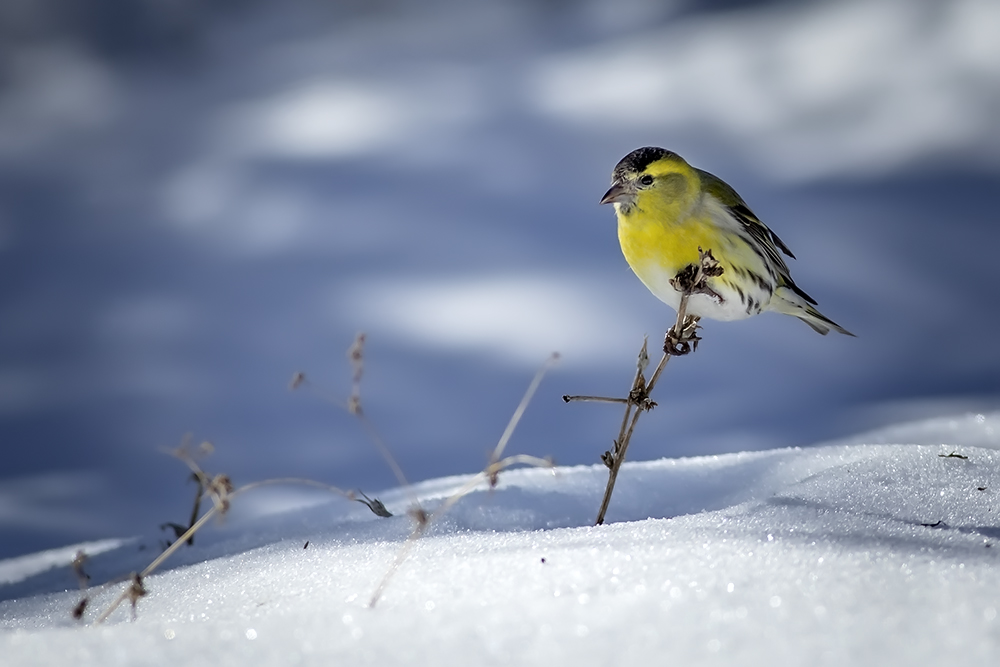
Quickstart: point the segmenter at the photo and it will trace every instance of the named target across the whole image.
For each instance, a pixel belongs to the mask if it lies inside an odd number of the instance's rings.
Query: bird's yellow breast
[[[649,208],[643,209],[636,206],[628,215],[618,211],[618,235],[622,251],[628,263],[639,277],[648,283],[644,276],[652,272],[674,275],[689,264],[696,263],[699,259],[698,249],[716,249],[715,254],[719,256],[724,237],[708,216],[676,211],[659,211]]]

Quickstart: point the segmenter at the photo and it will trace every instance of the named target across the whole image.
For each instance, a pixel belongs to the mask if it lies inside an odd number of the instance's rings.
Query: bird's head
[[[634,209],[644,210],[657,207],[645,205],[645,202],[655,202],[661,205],[676,202],[698,188],[698,174],[682,157],[670,151],[655,147],[644,147],[631,152],[618,163],[612,173],[611,187],[601,200],[599,204],[614,204],[618,214],[627,215]]]

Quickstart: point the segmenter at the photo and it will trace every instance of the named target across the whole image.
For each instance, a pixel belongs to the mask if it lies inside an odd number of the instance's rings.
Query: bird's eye
[[[652,176],[647,174],[643,176],[639,179],[639,183],[645,186],[648,186],[652,184],[654,180]]]

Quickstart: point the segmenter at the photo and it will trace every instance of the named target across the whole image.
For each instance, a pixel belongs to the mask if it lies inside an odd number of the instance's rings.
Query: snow
[[[45,551],[0,561],[0,584],[6,584],[18,582],[55,567],[63,566],[72,561],[78,552],[82,550],[85,554],[94,555],[122,546],[127,540],[115,539],[93,541]]]
[[[82,625],[69,618],[79,595],[70,582],[59,592],[53,570],[33,584],[37,594],[10,600],[10,587],[0,588],[0,651],[6,664],[153,665],[436,664],[698,664],[865,665],[996,664],[1000,651],[997,493],[1000,489],[1000,413],[970,414],[902,424],[827,445],[630,463],[623,467],[606,526],[591,526],[607,474],[602,465],[504,472],[497,490],[479,489],[462,499],[416,543],[373,609],[367,602],[412,529],[405,512],[412,496],[431,509],[469,480],[465,476],[444,478],[379,494],[396,516],[378,520],[359,505],[339,500],[266,517],[234,517],[199,534],[197,544],[180,552],[172,569],[149,576],[133,622],[126,604],[103,625],[87,627],[121,589],[121,584],[95,597]],[[127,573],[152,559],[141,540],[123,541],[91,559],[92,571]],[[40,570],[53,563],[52,553],[40,553],[33,557]],[[76,547],[63,550],[64,564]]]

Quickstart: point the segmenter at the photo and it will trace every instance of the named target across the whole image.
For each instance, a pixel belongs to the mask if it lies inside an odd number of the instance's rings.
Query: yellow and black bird
[[[691,315],[725,321],[743,319],[769,310],[797,317],[823,336],[831,330],[847,335],[854,335],[816,310],[816,301],[794,283],[781,253],[795,258],[778,236],[759,220],[733,188],[712,174],[691,166],[677,154],[661,148],[645,147],[631,152],[619,162],[612,173],[612,185],[599,203],[613,204],[617,215],[619,239],[624,256],[637,276],[655,296],[676,310],[682,293],[670,283],[686,266],[699,263],[699,248],[711,251],[723,270],[720,275],[707,278],[708,292],[689,296],[687,311]]]

